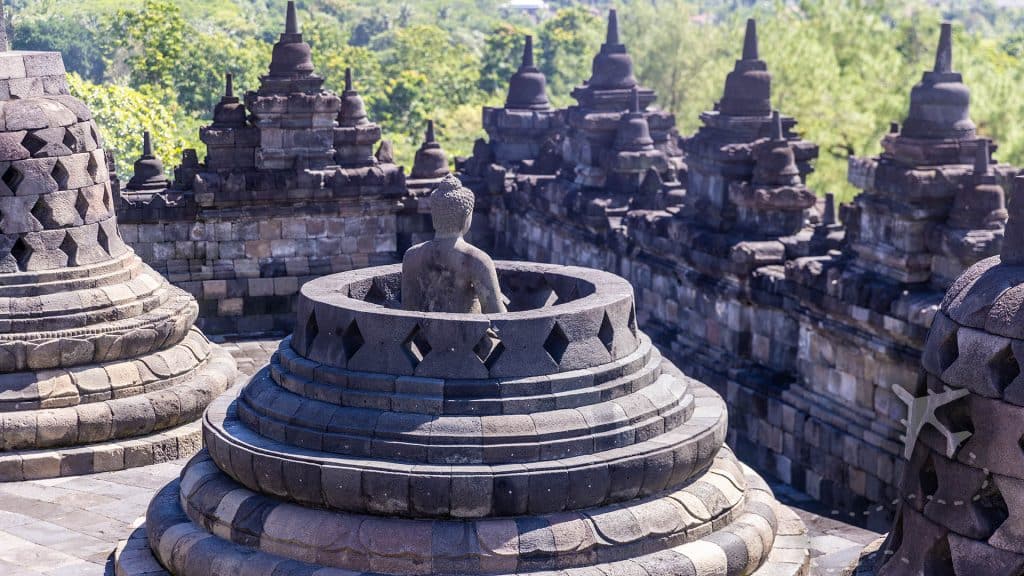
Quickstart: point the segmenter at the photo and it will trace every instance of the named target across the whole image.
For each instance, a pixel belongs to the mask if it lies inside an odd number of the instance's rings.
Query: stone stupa
[[[703,384],[681,374],[637,328],[632,287],[620,277],[598,270],[529,263],[495,262],[463,239],[473,212],[474,194],[448,175],[430,197],[437,238],[410,249],[403,265],[370,268],[318,278],[302,287],[296,330],[247,385],[216,400],[203,420],[207,450],[187,464],[180,477],[159,492],[149,507],[145,525],[116,551],[117,575],[225,576],[230,574],[377,575],[551,575],[606,576],[751,574],[781,576],[806,574],[808,558],[802,523],[774,499],[766,484],[723,445],[728,420],[723,400]]]
[[[1001,253],[978,262],[953,282],[933,323],[922,359],[923,368],[917,390],[893,389],[908,404],[906,454],[909,461],[902,480],[902,494],[893,528],[879,550],[871,550],[862,560],[856,574],[884,576],[1024,576],[1024,530],[1017,507],[1024,507],[1024,381],[1021,377],[1019,361],[1024,355],[1024,180],[1018,176]]]
[[[4,124],[0,137],[0,354],[0,481],[42,478],[120,469],[191,456],[201,447],[198,419],[209,402],[232,384],[237,376],[234,360],[193,327],[199,309],[193,297],[170,284],[141,261],[120,237],[102,139],[87,107],[69,94],[60,53],[1,51],[0,63],[11,91],[0,96]],[[146,153],[132,182],[143,189],[151,179],[163,179],[162,168],[152,155],[147,140]]]

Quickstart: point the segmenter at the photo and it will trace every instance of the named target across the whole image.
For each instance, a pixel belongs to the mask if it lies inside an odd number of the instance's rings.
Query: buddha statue
[[[473,192],[462,186],[461,180],[449,173],[431,193],[429,199],[435,238],[410,248],[405,255],[402,268],[402,304],[404,309],[418,311],[456,313],[503,313],[507,311],[504,297],[501,293],[494,263],[486,253],[465,241],[464,236],[470,228],[475,200]]]

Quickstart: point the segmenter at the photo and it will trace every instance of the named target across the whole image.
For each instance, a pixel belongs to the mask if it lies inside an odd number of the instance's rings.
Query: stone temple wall
[[[551,217],[532,207],[507,203],[491,216],[502,251],[532,261],[585,266],[613,271],[629,280],[636,290],[638,322],[685,372],[709,384],[726,398],[731,413],[728,440],[740,457],[831,506],[858,513],[894,499],[901,466],[899,431],[905,408],[891,393],[891,384],[915,382],[924,340],[901,342],[904,338],[857,321],[857,316],[870,316],[867,311],[842,310],[833,302],[829,312],[813,312],[810,298],[794,297],[779,266],[760,268],[745,282],[700,274],[675,253],[641,248],[623,234],[597,233]],[[892,329],[907,322],[891,317],[881,321]],[[930,317],[919,322],[926,332]]]
[[[397,262],[397,218],[394,202],[339,202],[313,209],[300,203],[261,210],[241,210],[223,209],[201,210],[192,220],[155,219],[143,220],[127,211],[119,230],[141,258],[174,283],[194,296],[200,304],[200,326],[212,333],[285,333],[294,323],[294,306],[300,286],[309,280],[323,275],[375,265]]]

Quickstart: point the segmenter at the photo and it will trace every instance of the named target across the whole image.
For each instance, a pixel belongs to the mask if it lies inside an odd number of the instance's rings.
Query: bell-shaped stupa
[[[15,96],[0,95],[0,111],[5,119],[0,148],[0,327],[0,481],[54,477],[120,469],[191,456],[201,447],[198,419],[209,402],[236,381],[235,361],[193,326],[199,311],[194,297],[170,284],[141,261],[120,236],[102,138],[87,106],[69,94],[62,59],[59,53],[1,51],[0,66],[26,89]],[[129,187],[142,190],[166,184],[162,166],[153,156],[147,133],[145,149]]]

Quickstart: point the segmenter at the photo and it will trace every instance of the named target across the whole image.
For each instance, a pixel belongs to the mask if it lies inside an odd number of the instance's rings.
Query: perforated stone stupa
[[[598,270],[527,263],[497,262],[498,290],[508,299],[507,312],[484,314],[403,310],[403,274],[417,273],[426,289],[447,292],[461,285],[460,270],[435,267],[447,255],[430,264],[414,256],[405,266],[378,267],[323,277],[303,286],[296,330],[245,387],[219,398],[205,415],[206,451],[187,464],[180,479],[161,490],[151,504],[144,528],[117,551],[118,575],[220,576],[230,574],[504,575],[519,574],[637,575],[804,574],[808,560],[802,523],[775,500],[766,485],[722,444],[728,422],[723,399],[667,362],[637,326],[633,290],[623,278]],[[434,246],[449,256],[472,255],[485,268],[491,261],[458,242],[472,208],[450,178]]]
[[[120,238],[101,137],[86,105],[69,95],[62,58],[58,53],[0,52],[3,89],[0,100],[3,121],[0,133],[0,317],[0,482],[120,469],[190,456],[200,448],[199,426],[195,423],[209,402],[236,379],[235,361],[192,326],[199,310],[194,299],[148,268]]]
[[[923,369],[917,388],[900,393],[908,404],[907,443],[910,460],[902,480],[902,494],[895,522],[885,544],[862,561],[858,574],[885,576],[969,576],[980,575],[1021,576],[1024,572],[1024,527],[1020,516],[1024,501],[1024,451],[1020,448],[1024,431],[1024,381],[1020,376],[1020,360],[1024,355],[1024,178],[1018,177],[1002,254],[983,259],[957,278],[947,293],[930,331],[923,357]]]

